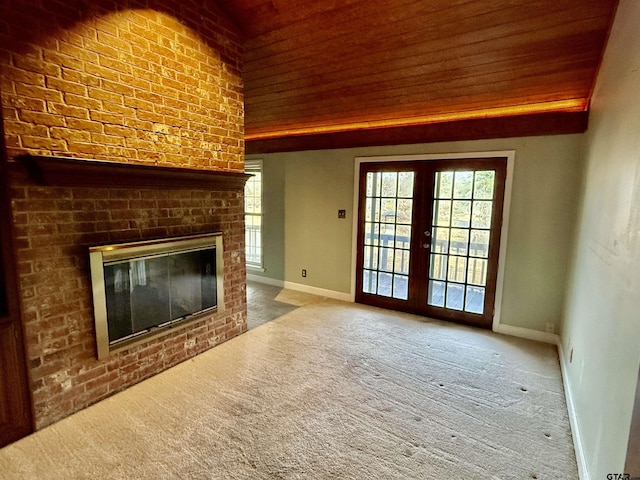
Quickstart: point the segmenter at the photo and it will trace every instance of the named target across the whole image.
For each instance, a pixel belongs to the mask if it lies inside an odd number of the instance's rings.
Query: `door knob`
[[[423,246],[423,248],[428,249],[430,248],[430,244],[428,243],[424,243]]]

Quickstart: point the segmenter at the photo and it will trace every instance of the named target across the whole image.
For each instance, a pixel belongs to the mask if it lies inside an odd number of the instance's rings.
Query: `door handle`
[[[424,234],[426,237],[430,237],[431,235],[431,234],[430,230],[428,230],[424,232]]]

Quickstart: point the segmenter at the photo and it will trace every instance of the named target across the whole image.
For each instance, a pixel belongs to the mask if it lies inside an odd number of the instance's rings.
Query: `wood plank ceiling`
[[[377,144],[580,131],[585,129],[590,96],[618,0],[286,0],[231,0],[220,2],[245,35],[245,128],[248,152]]]

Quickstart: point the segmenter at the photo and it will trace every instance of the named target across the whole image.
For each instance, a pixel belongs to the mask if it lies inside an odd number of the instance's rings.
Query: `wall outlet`
[[[306,269],[302,269],[302,274],[301,272],[302,277],[306,277],[307,276],[307,272]]]
[[[545,324],[547,325],[546,326],[545,331],[548,333],[554,333],[555,331],[555,326],[553,323],[549,322]]]

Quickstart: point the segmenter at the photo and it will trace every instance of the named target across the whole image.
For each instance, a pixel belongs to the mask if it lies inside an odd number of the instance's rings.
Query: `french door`
[[[490,328],[493,319],[506,170],[506,158],[364,163],[360,166],[360,183],[356,301],[362,303]]]

